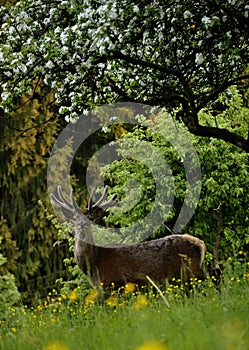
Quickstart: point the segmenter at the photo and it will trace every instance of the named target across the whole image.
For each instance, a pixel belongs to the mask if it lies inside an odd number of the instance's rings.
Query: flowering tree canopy
[[[103,2],[92,0],[50,0],[22,0],[10,9],[1,8],[1,18],[2,26],[0,34],[1,47],[0,49],[1,104],[7,114],[13,108],[17,97],[30,90],[34,83],[40,79],[54,90],[60,113],[70,120],[95,105],[120,101],[130,101],[178,109],[177,117],[181,119],[192,133],[198,135],[219,138],[232,143],[249,153],[248,130],[228,129],[216,124],[202,125],[199,120],[198,112],[216,100],[220,94],[236,84],[240,84],[246,90],[249,77],[246,73],[249,59],[248,40],[249,6],[246,0],[210,0],[206,1],[186,0],[137,0],[107,0]],[[244,122],[248,127],[249,119]]]

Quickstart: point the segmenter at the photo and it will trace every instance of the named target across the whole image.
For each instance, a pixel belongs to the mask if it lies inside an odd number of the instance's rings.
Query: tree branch
[[[180,76],[180,74],[179,70],[162,66],[152,62],[145,61],[141,59],[139,59],[123,54],[120,52],[114,52],[109,56],[103,56],[99,58],[99,63],[104,62],[110,60],[123,60],[129,63],[139,66],[149,68],[151,68],[167,74],[174,75],[178,77]]]
[[[206,137],[210,137],[218,139],[221,139],[234,145],[242,149],[248,153],[249,153],[249,139],[245,139],[239,135],[238,135],[227,130],[227,129],[208,126],[199,125],[199,124],[193,126],[190,122],[188,126],[186,123],[185,123],[191,133],[198,136]]]
[[[215,90],[212,92],[204,99],[202,101],[198,106],[197,104],[197,109],[198,111],[205,107],[206,107],[209,102],[213,101],[218,98],[219,94],[223,92],[229,87],[233,85],[238,83],[240,81],[249,79],[249,75],[244,75],[227,81],[220,86]]]

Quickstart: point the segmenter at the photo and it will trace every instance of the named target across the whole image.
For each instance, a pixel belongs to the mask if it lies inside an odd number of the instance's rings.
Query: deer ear
[[[67,220],[74,221],[75,216],[73,212],[72,211],[65,208],[61,207],[61,210],[63,214],[66,218]]]

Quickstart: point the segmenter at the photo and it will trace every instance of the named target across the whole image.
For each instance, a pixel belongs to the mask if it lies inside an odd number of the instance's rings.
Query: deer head
[[[99,220],[103,215],[106,208],[113,206],[116,202],[116,195],[114,195],[106,202],[108,187],[106,186],[102,195],[96,203],[92,204],[93,192],[92,190],[88,203],[86,212],[84,212],[80,209],[74,198],[73,194],[73,190],[71,190],[70,195],[70,200],[67,200],[62,193],[61,187],[59,185],[57,188],[57,196],[51,193],[50,197],[51,203],[60,208],[67,219],[74,223],[75,229],[75,234],[76,238],[86,243],[90,244],[94,244],[91,228],[91,223],[90,219],[98,218]]]

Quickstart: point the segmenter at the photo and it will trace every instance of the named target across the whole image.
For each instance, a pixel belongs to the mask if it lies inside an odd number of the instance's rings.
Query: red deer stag
[[[74,254],[76,262],[82,272],[90,277],[91,284],[96,288],[101,283],[104,288],[113,284],[118,287],[128,282],[140,285],[144,285],[148,282],[148,278],[162,284],[174,277],[181,278],[185,281],[192,277],[204,278],[205,274],[202,268],[202,264],[206,251],[206,247],[203,241],[193,236],[186,234],[174,234],[162,238],[135,244],[117,244],[95,245],[91,230],[91,223],[86,217],[96,216],[96,212],[101,212],[108,207],[114,205],[116,199],[113,197],[105,203],[107,192],[107,186],[103,195],[92,207],[90,198],[85,215],[77,204],[73,196],[73,191],[71,191],[70,200],[66,199],[62,193],[60,186],[57,187],[57,196],[51,193],[51,203],[61,208],[64,215],[74,223],[75,227],[75,241]]]

